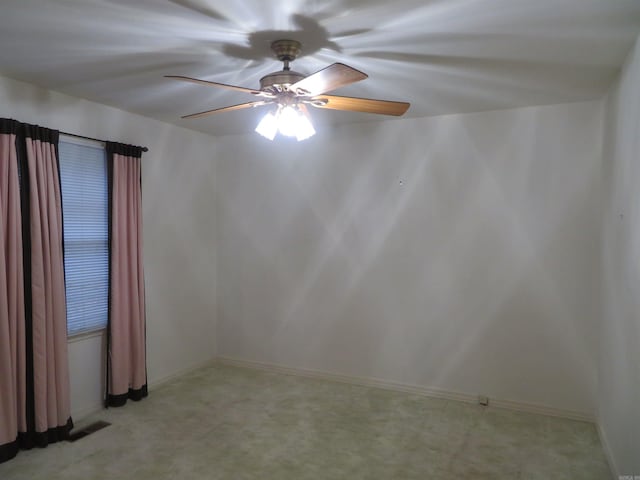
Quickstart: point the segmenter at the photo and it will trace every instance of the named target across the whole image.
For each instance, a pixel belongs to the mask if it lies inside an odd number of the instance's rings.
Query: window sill
[[[76,334],[67,337],[67,343],[73,343],[97,337],[102,337],[106,331],[106,327],[102,329],[89,331]]]

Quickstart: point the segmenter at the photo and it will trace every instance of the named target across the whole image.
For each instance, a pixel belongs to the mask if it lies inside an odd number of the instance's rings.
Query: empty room
[[[79,479],[505,479],[640,480],[640,9],[639,0],[263,0],[2,0],[0,8],[0,480]]]

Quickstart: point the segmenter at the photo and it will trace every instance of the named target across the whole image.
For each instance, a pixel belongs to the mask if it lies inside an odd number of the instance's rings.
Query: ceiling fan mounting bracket
[[[291,62],[296,59],[299,55],[301,50],[301,43],[295,40],[284,39],[274,41],[271,45],[271,48],[275,55],[278,60],[286,63]]]

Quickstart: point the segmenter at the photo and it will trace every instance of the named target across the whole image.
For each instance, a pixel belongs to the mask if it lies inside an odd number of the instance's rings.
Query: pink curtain
[[[36,444],[45,444],[68,432],[70,425],[69,375],[68,370],[65,289],[64,278],[62,205],[57,156],[58,132],[38,127],[26,126],[26,153],[29,183],[29,199],[31,263],[31,308],[33,352],[34,418],[36,435]]]
[[[14,120],[0,119],[0,293],[0,462],[10,459],[17,454],[19,448],[43,447],[50,443],[66,438],[73,424],[70,417],[63,251],[62,210],[57,154],[58,132],[40,127],[20,123]]]
[[[108,377],[107,406],[123,406],[128,399],[139,400],[147,395],[145,319],[145,297],[142,250],[141,148],[112,143],[108,142],[106,147],[110,176],[110,303],[108,344]]]
[[[15,456],[18,451],[18,433],[27,431],[26,413],[25,318],[24,314],[23,261],[18,166],[16,146],[16,138],[17,122],[4,121],[0,122],[0,462],[5,461]]]

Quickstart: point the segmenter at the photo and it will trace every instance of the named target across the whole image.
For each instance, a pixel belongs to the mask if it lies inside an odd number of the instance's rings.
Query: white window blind
[[[98,143],[85,144],[61,140],[59,144],[60,176],[62,189],[64,233],[66,297],[67,305],[67,328],[69,336],[75,335],[105,328],[107,324],[109,265],[108,264],[108,204],[106,154],[103,146]]]

